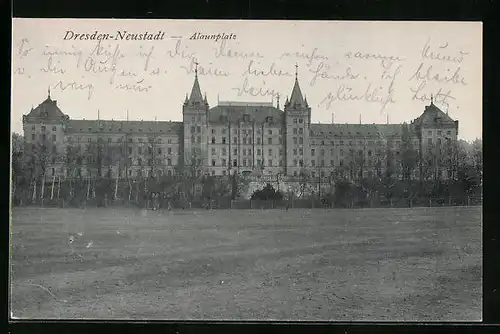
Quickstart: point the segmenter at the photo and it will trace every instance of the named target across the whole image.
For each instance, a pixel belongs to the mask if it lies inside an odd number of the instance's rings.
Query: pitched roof
[[[217,105],[209,110],[209,121],[212,123],[226,123],[227,121],[231,121],[231,123],[236,123],[239,121],[245,121],[245,115],[248,115],[248,122],[255,122],[259,124],[266,122],[266,118],[271,123],[277,123],[281,124],[284,120],[284,113],[269,103],[263,103],[260,105],[254,102],[246,104],[243,102],[227,103],[227,102],[222,105]],[[272,116],[272,120],[268,119]]]
[[[49,93],[48,98],[41,103],[35,108],[30,111],[26,117],[38,117],[49,120],[58,120],[63,119],[67,116],[61,111],[57,105],[57,100],[52,100]]]
[[[454,124],[455,121],[431,102],[430,106],[426,106],[424,112],[417,118],[412,122],[415,124],[424,125],[447,124]]]
[[[307,106],[307,104],[302,94],[298,81],[296,77],[293,88],[291,96],[289,100],[287,99],[285,103],[285,106],[294,108]]]
[[[67,128],[68,133],[129,133],[149,135],[149,134],[164,135],[178,135],[183,127],[182,122],[149,121],[126,121],[104,120],[69,120]]]
[[[379,138],[384,138],[392,136],[401,136],[403,131],[403,124],[323,124],[313,123],[310,127],[313,136],[318,137],[332,138],[333,137],[347,137],[351,136],[356,137],[360,136],[364,137]]]

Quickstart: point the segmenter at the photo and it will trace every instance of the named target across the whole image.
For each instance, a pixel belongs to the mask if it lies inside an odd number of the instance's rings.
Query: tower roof
[[[189,99],[188,103],[192,104],[195,102],[199,102],[200,104],[203,102],[203,98],[200,87],[197,74],[196,76],[195,74],[195,80],[192,89]]]
[[[430,106],[426,106],[424,112],[419,117],[414,120],[414,123],[423,125],[446,124],[454,123],[454,120],[448,115],[441,110],[434,104],[432,100]]]
[[[46,119],[63,119],[66,115],[61,111],[57,105],[57,100],[52,100],[50,95],[50,91],[49,89],[48,97],[41,103],[35,108],[30,111],[27,117],[38,117]]]
[[[296,69],[295,80],[291,95],[289,101],[287,97],[287,106],[295,107],[299,107],[306,106],[306,103],[303,96],[299,85],[298,78],[298,66],[297,64],[295,65]]]

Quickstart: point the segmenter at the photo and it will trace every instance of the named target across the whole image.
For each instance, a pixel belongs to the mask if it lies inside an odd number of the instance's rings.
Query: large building
[[[278,96],[277,103],[233,102],[219,102],[217,106],[210,108],[206,96],[202,95],[196,70],[194,84],[182,107],[183,122],[157,121],[75,120],[61,111],[49,93],[47,99],[23,117],[24,137],[28,146],[34,149],[43,148],[47,154],[47,178],[56,175],[93,175],[105,173],[112,177],[133,177],[162,174],[191,173],[198,175],[226,175],[234,173],[249,173],[296,176],[304,172],[312,176],[326,176],[339,171],[348,171],[353,175],[379,173],[385,168],[388,155],[397,163],[403,146],[409,144],[420,153],[436,150],[457,139],[458,124],[431,102],[421,116],[407,124],[320,124],[311,122],[311,108],[301,90],[296,75],[290,97],[281,109]]]

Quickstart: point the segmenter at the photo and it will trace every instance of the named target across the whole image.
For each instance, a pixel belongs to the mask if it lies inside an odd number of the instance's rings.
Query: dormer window
[[[142,128],[137,129],[140,131],[138,132],[142,132]]]
[[[92,128],[90,127],[88,127],[88,132],[91,132],[92,130]]]

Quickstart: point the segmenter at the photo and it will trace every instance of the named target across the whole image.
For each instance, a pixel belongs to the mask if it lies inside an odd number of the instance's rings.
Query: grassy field
[[[482,317],[482,216],[480,207],[445,207],[440,208],[341,210],[257,210],[169,212],[144,211],[128,209],[66,209],[14,208],[12,214],[11,241],[11,312],[17,318],[163,319],[250,320],[414,321],[479,321]]]

